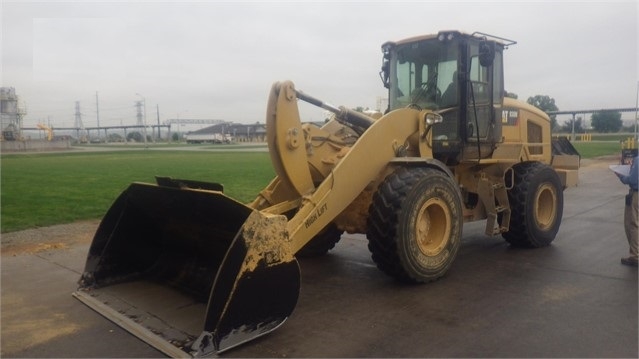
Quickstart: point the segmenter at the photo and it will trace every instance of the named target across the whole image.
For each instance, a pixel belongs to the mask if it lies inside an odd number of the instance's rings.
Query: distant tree
[[[108,135],[108,141],[111,142],[122,142],[124,137],[117,133],[112,133]]]
[[[600,111],[592,114],[591,121],[592,127],[598,132],[604,133],[613,132],[619,132],[623,124],[621,117],[621,113],[614,111]]]
[[[555,111],[559,110],[555,103],[555,100],[547,95],[536,95],[533,97],[529,97],[526,102],[540,109],[545,112]],[[550,115],[551,123],[551,128],[554,129],[557,127],[556,115]]]
[[[575,122],[574,129],[575,133],[584,133],[586,132],[584,127],[583,124],[584,123],[582,118],[578,117],[574,122]],[[573,120],[571,119],[565,123],[561,128],[562,131],[567,132],[572,132],[572,128]]]
[[[506,92],[505,97],[516,99],[518,99],[518,95],[514,93],[508,92]]]
[[[132,132],[127,134],[127,141],[143,142],[144,140],[144,139],[143,135],[139,132]]]
[[[179,141],[179,134],[177,133],[173,133],[171,137],[172,137],[172,141],[177,142]]]

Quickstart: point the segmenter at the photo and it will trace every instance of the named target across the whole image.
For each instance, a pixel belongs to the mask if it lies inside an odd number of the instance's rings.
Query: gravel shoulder
[[[5,233],[0,237],[0,249],[2,256],[9,255],[14,256],[20,254],[30,254],[55,249],[65,249],[77,244],[90,243],[100,222],[99,218],[94,220],[80,221],[72,223],[36,228],[20,231]]]

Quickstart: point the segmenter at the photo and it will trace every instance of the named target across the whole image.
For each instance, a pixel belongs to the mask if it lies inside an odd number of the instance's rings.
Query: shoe
[[[621,258],[621,264],[629,266],[632,266],[637,267],[639,263],[637,258],[629,257],[623,257],[625,258]]]

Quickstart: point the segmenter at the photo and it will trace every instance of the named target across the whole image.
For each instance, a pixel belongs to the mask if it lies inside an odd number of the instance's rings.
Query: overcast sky
[[[505,52],[505,88],[525,101],[528,97],[540,94],[552,96],[560,110],[634,107],[637,100],[638,74],[638,7],[636,1],[606,2],[459,2],[455,1],[371,2],[319,2],[121,1],[45,2],[0,0],[2,31],[2,63],[0,83],[5,87],[14,87],[27,109],[24,126],[48,121],[54,127],[74,126],[75,101],[80,101],[84,126],[96,126],[96,91],[101,125],[136,124],[134,102],[145,98],[149,121],[155,123],[157,107],[162,121],[171,118],[217,119],[245,123],[264,122],[266,102],[271,83],[289,78],[303,91],[334,105],[376,108],[378,98],[387,96],[378,74],[381,63],[381,43],[444,30],[480,31],[518,41]],[[303,110],[304,120],[322,120],[322,111]],[[623,114],[623,118],[634,118],[635,113]]]

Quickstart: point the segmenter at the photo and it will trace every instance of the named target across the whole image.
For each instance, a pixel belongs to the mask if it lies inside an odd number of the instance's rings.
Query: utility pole
[[[99,106],[98,97],[98,93],[96,90],[96,116],[98,131],[99,132],[100,123],[99,114]]]
[[[98,136],[98,140],[100,137],[100,128],[99,109],[99,103],[98,96],[98,92],[97,90],[95,95],[96,99],[96,117]],[[107,142],[106,135],[106,131],[105,134],[105,142]]]
[[[157,122],[158,127],[157,128],[157,139],[161,141],[160,122],[159,106],[160,105],[156,104]]]

